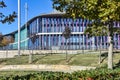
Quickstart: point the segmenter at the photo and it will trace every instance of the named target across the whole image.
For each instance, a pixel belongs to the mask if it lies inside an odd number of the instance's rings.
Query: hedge
[[[120,80],[120,69],[111,70],[105,69],[97,69],[93,70],[88,70],[82,71],[78,71],[71,73],[55,72],[47,72],[49,71],[43,72],[33,72],[26,74],[22,75],[14,74],[7,76],[9,75],[2,75],[0,76],[0,80]]]

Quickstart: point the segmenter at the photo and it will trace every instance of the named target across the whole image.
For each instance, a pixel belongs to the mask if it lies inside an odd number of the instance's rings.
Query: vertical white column
[[[95,37],[92,37],[92,50],[95,50]]]
[[[26,25],[25,25],[27,28],[27,24],[28,14],[28,6],[26,2],[25,5],[25,21]]]
[[[21,21],[20,17],[21,19],[20,14],[20,0],[18,0],[18,56],[20,56],[20,28],[21,24],[20,26],[21,22]]]
[[[43,23],[42,27],[42,31],[44,34],[44,24],[45,18],[42,18],[42,22],[43,20],[42,25]]]
[[[84,53],[85,45],[85,38],[84,40],[85,36],[83,33],[82,40],[82,44],[83,42],[82,49],[83,50],[82,53]]]
[[[79,49],[81,49],[81,34],[79,34]]]
[[[39,33],[39,18],[37,18],[37,33]]]

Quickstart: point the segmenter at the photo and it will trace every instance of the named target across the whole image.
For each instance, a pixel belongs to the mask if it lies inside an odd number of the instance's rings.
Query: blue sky
[[[28,5],[28,20],[29,20],[34,17],[41,14],[45,13],[49,13],[53,11],[52,6],[52,1],[50,0],[21,0],[21,27],[25,22],[25,10],[24,6],[27,1]],[[19,0],[2,0],[6,3],[7,7],[6,8],[0,9],[0,12],[2,12],[6,15],[7,15],[13,12],[13,11],[17,12],[18,2],[17,1]],[[0,23],[0,32],[2,32],[2,34],[7,34],[12,32],[18,29],[17,22],[17,17],[15,21],[15,22],[11,24],[8,25],[7,23],[5,24]]]

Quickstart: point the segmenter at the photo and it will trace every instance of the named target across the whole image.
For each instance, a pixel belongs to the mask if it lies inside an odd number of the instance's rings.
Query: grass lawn
[[[60,64],[67,65],[65,64],[69,65],[73,65],[86,66],[97,66],[95,67],[103,66],[107,64],[107,57],[103,56],[102,57],[103,61],[100,66],[98,63],[99,57],[99,56],[98,52],[97,54],[88,54],[90,53],[86,54],[69,54],[68,52],[68,59],[66,62],[66,54],[54,54],[50,55],[52,54],[42,55],[33,55],[33,63],[31,64]],[[17,56],[16,56],[13,58],[4,59],[0,59],[0,64],[3,65],[15,65],[20,64],[18,65],[23,64],[28,64],[28,62],[29,56],[27,55],[23,55],[19,57]],[[114,64],[117,64],[119,62],[120,58],[120,53],[116,53],[118,54],[114,54]]]

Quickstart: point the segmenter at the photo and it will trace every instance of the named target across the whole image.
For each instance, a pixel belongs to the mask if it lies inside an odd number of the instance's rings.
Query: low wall
[[[71,72],[80,70],[84,70],[95,69],[95,67],[91,67],[81,66],[76,66],[62,65],[6,65],[2,67],[1,66],[0,71],[1,71],[5,70],[3,71],[8,70],[31,70],[44,71],[58,71],[67,72]]]
[[[16,55],[18,55],[18,51],[16,50],[0,50],[0,58],[11,58],[15,56]],[[66,50],[33,50],[33,54],[45,54],[58,53],[66,53]],[[71,54],[84,53],[99,53],[99,51],[83,50],[85,51],[81,50],[67,50],[67,53]],[[22,50],[20,51],[21,55],[29,54],[32,53],[32,50]],[[104,52],[106,52],[105,50]],[[103,52],[103,51],[102,50],[102,52]]]
[[[7,51],[3,50],[1,51],[0,52],[0,58],[11,58],[15,56],[16,54],[17,56],[17,50]]]

